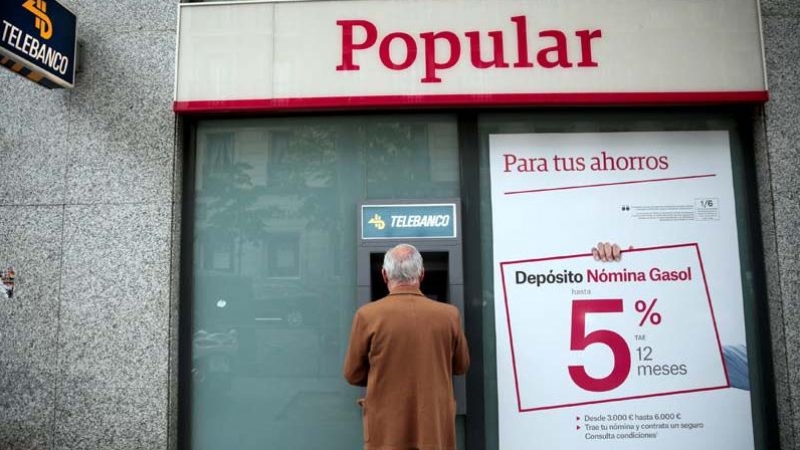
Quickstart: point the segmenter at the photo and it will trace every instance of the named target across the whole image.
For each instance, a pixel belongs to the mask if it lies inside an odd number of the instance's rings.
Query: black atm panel
[[[449,299],[451,298],[449,283],[449,252],[428,252],[420,251],[422,257],[425,269],[425,274],[420,289],[423,294],[427,297],[434,300],[446,303],[450,303]],[[382,298],[388,295],[388,290],[383,280],[381,271],[385,252],[370,253],[370,301],[374,301]]]

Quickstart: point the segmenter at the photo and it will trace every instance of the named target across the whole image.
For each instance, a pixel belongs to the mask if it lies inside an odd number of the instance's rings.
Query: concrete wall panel
[[[46,449],[51,441],[55,393],[59,313],[62,223],[62,206],[0,207],[0,208],[0,264],[4,269],[8,263],[13,263],[17,272],[14,296],[10,299],[0,298],[0,449]]]
[[[770,188],[772,192],[772,215],[774,235],[766,236],[774,241],[774,253],[767,252],[769,276],[778,280],[770,295],[770,302],[780,302],[781,316],[773,315],[773,334],[784,339],[782,350],[780,342],[776,342],[774,350],[776,362],[776,375],[785,370],[785,380],[777,376],[776,385],[783,448],[798,448],[800,441],[800,328],[800,231],[800,123],[797,119],[800,115],[800,41],[796,38],[800,30],[800,3],[784,1],[769,1],[764,4],[763,22],[767,71],[771,98],[765,109],[765,129],[770,171]]]

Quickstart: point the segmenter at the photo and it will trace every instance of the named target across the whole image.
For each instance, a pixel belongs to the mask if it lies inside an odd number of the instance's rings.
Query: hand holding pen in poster
[[[13,297],[14,291],[15,282],[16,274],[15,270],[13,266],[10,266],[0,272],[0,296],[2,296],[9,299]]]
[[[592,248],[592,254],[596,262],[597,261],[602,261],[606,262],[611,261],[620,261],[621,257],[621,250],[619,245],[615,243],[603,242],[599,242],[596,246]]]

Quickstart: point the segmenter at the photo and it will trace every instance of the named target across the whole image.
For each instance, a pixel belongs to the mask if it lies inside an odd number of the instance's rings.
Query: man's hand
[[[615,242],[614,244],[607,242],[598,242],[597,246],[592,248],[592,254],[595,260],[598,261],[608,262],[611,261],[620,261],[621,257],[621,250],[619,246]]]

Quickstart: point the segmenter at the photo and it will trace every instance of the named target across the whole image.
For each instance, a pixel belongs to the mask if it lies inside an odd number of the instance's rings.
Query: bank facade
[[[397,242],[414,242],[425,256],[429,297],[460,307],[474,363],[466,376],[453,380],[459,448],[800,448],[800,324],[798,117],[800,106],[800,6],[783,1],[502,1],[433,1],[139,2],[135,4],[63,1],[78,17],[79,54],[74,89],[49,91],[9,71],[0,71],[0,143],[3,172],[0,265],[13,264],[17,274],[14,297],[0,300],[0,449],[359,448],[364,438],[358,388],[348,386],[340,374],[354,309],[384,293],[377,272],[383,251]],[[594,262],[590,250],[600,241],[616,242],[624,249],[620,262]]]

